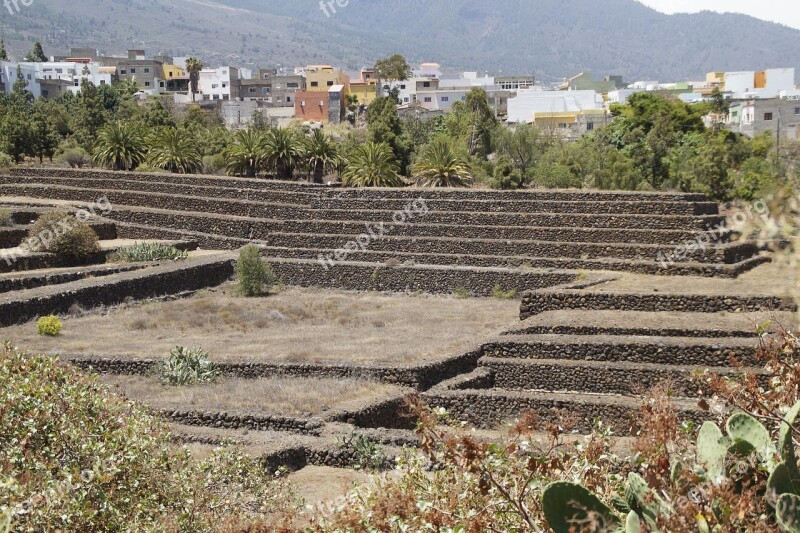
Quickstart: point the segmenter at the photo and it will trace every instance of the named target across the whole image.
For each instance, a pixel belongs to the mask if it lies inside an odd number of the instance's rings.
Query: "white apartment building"
[[[233,81],[237,81],[243,79],[251,79],[252,75],[252,70],[241,70],[235,67],[223,66],[223,67],[203,69],[200,73],[198,83],[198,91],[201,93],[204,100],[214,100],[227,101],[231,100],[231,85]]]
[[[87,80],[94,85],[112,84],[112,75],[96,63],[58,62],[14,62],[2,61],[0,65],[0,84],[5,92],[11,92],[16,81],[18,66],[21,71],[23,78],[27,83],[27,89],[36,97],[54,98],[65,92],[77,93],[83,80]]]

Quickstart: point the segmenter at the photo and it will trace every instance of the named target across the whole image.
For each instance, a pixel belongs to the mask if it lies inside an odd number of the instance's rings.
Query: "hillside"
[[[800,68],[800,31],[741,15],[705,12],[692,15],[664,15],[632,0],[499,0],[490,3],[477,0],[353,0],[328,18],[316,0],[70,0],[39,0],[11,16],[4,10],[1,31],[12,56],[26,53],[35,39],[42,39],[48,54],[66,52],[70,46],[94,46],[107,53],[121,53],[130,47],[145,47],[149,53],[162,52],[175,55],[198,55],[210,62],[265,66],[331,62],[353,69],[372,63],[379,56],[401,51],[412,61],[432,60],[453,68],[467,68],[509,73],[533,73],[547,82],[585,70],[623,75],[629,79],[678,80],[696,78],[711,70],[730,70],[785,66]]]

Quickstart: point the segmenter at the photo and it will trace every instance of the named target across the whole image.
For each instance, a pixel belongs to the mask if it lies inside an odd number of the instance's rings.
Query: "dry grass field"
[[[183,299],[164,302],[135,303],[105,312],[65,318],[62,334],[52,339],[39,336],[33,323],[0,329],[0,339],[7,339],[29,351],[53,354],[132,358],[164,358],[174,346],[200,347],[209,352],[212,361],[238,360],[272,362],[341,362],[409,364],[460,354],[517,321],[519,301],[487,298],[461,299],[449,296],[415,295],[388,295],[377,293],[356,293],[330,290],[290,288],[277,294],[260,298],[237,297],[232,284]]]
[[[171,386],[160,383],[157,377],[102,375],[99,380],[116,392],[153,408],[176,409],[194,409],[202,411],[241,412],[251,414],[294,416],[314,416],[353,400],[369,401],[377,398],[400,394],[401,390],[393,386],[361,379],[326,379],[279,377],[252,380],[232,379],[222,379],[217,383],[192,386]]]

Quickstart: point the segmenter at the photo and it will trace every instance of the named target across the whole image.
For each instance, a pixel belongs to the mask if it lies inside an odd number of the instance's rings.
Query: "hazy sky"
[[[780,23],[800,29],[800,3],[796,0],[638,0],[642,3],[664,13],[687,12],[695,12],[703,10],[709,10],[721,12],[732,12],[743,13],[761,19]]]

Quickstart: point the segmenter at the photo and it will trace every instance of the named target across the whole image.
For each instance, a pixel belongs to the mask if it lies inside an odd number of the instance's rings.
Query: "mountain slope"
[[[486,70],[493,73],[533,73],[548,81],[591,69],[598,74],[623,74],[627,79],[696,80],[709,70],[738,70],[785,66],[800,68],[800,31],[741,15],[711,13],[664,15],[632,0],[451,0],[353,0],[327,17],[316,0],[108,0],[39,0],[11,16],[3,15],[1,31],[12,56],[26,53],[34,40],[42,38],[47,54],[64,53],[71,46],[92,46],[108,53],[121,53],[130,47],[145,47],[149,53],[162,52],[175,55],[196,54],[211,62],[269,66],[330,62],[353,69],[373,63],[376,58],[398,51],[414,62],[437,61],[448,67]]]

